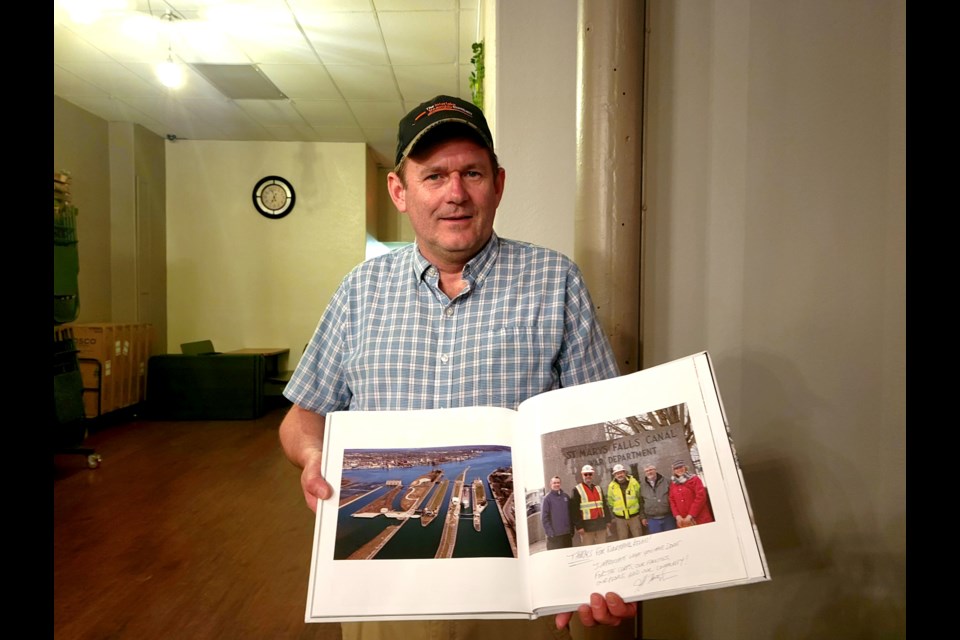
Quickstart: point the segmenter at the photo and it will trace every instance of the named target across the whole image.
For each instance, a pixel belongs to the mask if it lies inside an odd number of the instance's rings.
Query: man
[[[706,489],[698,475],[687,473],[687,466],[684,460],[678,460],[673,463],[673,476],[669,491],[669,499],[672,512],[675,518],[677,527],[684,527],[713,522],[714,520],[710,507]]]
[[[574,527],[583,545],[603,544],[607,541],[609,525],[609,516],[604,503],[604,497],[600,486],[594,484],[595,469],[587,463],[581,470],[582,482],[577,484],[571,498],[571,512],[573,516]]]
[[[641,491],[643,510],[643,524],[650,534],[676,529],[677,525],[670,508],[669,495],[670,482],[661,475],[653,464],[645,464],[644,469],[644,478],[641,482]]]
[[[572,547],[572,526],[570,516],[570,498],[561,488],[561,479],[555,475],[550,482],[550,490],[544,497],[541,507],[541,519],[546,537],[548,550]]]
[[[607,504],[613,517],[618,541],[642,536],[641,517],[642,519],[643,502],[640,484],[632,475],[628,475],[625,467],[621,464],[616,464],[613,469],[613,478],[607,487]]]
[[[503,194],[506,172],[498,165],[489,128],[481,110],[458,98],[439,96],[416,107],[400,121],[394,171],[388,175],[387,189],[398,210],[409,216],[416,240],[414,245],[362,263],[345,276],[322,317],[284,393],[293,405],[280,426],[280,442],[287,457],[302,469],[301,486],[308,506],[315,511],[317,500],[331,497],[332,490],[320,472],[325,415],[336,410],[405,410],[490,405],[514,408],[523,400],[545,391],[612,377],[620,374],[608,343],[598,323],[580,271],[572,261],[555,251],[500,238],[493,231],[494,216]],[[388,637],[465,637],[531,638],[544,627],[512,621],[433,621],[420,623],[342,624],[344,639]],[[595,594],[577,612],[584,625],[613,624],[636,614],[636,606],[612,594]],[[565,631],[572,612],[556,616],[556,627]]]

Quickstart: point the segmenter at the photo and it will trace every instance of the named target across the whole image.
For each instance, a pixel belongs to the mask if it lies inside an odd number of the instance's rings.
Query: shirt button
[[[453,311],[452,307],[447,307],[444,312],[447,317],[448,315],[448,317],[453,315]]]
[[[440,361],[444,364],[448,363],[449,357],[447,354],[441,354],[440,357]]]

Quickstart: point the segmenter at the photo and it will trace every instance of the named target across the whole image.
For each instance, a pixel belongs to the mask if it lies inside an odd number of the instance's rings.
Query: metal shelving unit
[[[77,279],[79,268],[77,230],[77,208],[72,205],[70,197],[70,176],[62,172],[54,172],[54,228],[53,329],[52,370],[53,384],[51,438],[54,453],[68,453],[86,456],[89,468],[97,468],[102,459],[93,448],[81,446],[87,435],[83,401],[84,384],[79,366],[78,351],[70,329],[61,325],[76,320],[79,312],[79,296]]]

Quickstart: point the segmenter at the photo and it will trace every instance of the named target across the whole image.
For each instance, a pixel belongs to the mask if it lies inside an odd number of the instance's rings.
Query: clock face
[[[253,202],[255,207],[260,214],[271,219],[277,219],[286,216],[292,209],[295,203],[296,196],[292,186],[289,181],[279,176],[267,176],[258,181],[253,190]]]

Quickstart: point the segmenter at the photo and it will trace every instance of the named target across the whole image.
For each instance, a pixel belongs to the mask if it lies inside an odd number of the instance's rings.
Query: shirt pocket
[[[487,331],[480,336],[474,356],[479,382],[486,387],[486,391],[490,398],[489,404],[514,408],[523,400],[555,387],[558,381],[553,365],[559,346],[549,334],[533,326],[510,325]]]

